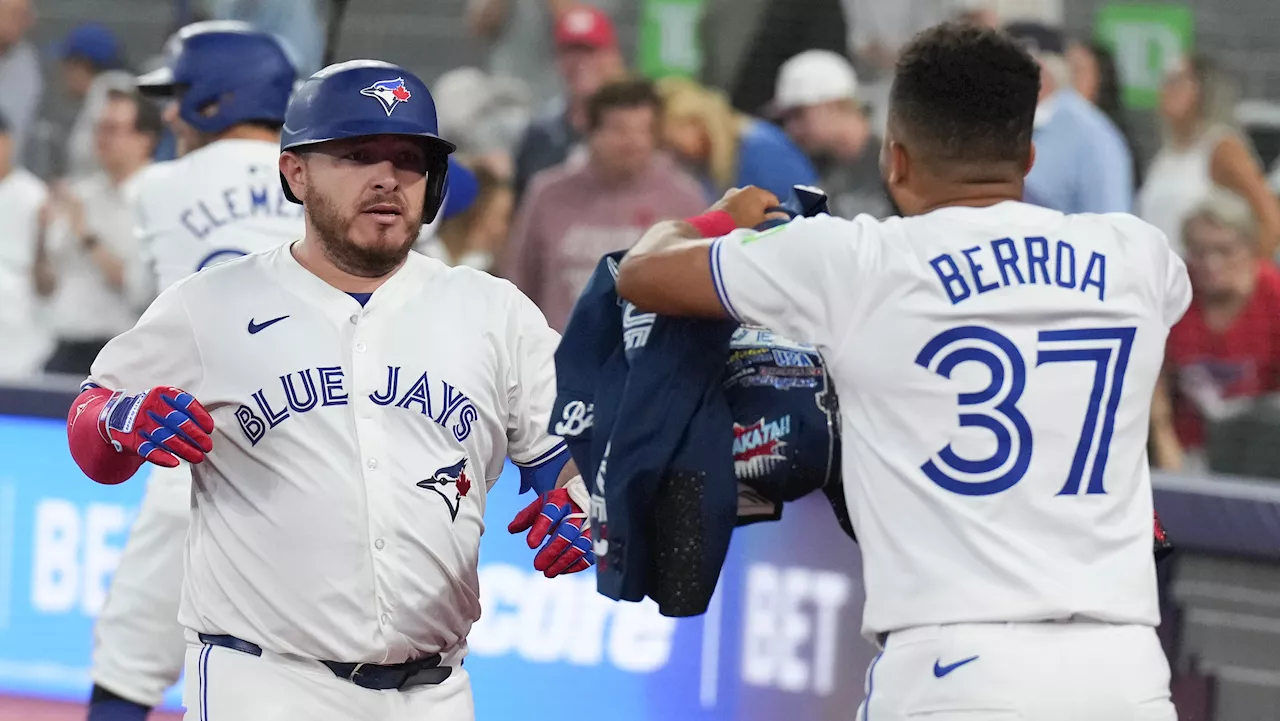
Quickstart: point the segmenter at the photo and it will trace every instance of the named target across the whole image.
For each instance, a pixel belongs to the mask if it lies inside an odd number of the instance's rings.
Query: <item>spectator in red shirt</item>
[[[1253,399],[1280,389],[1280,273],[1272,264],[1257,258],[1258,224],[1249,204],[1237,195],[1217,190],[1188,219],[1183,228],[1187,264],[1195,295],[1185,316],[1172,328],[1167,343],[1165,369],[1153,402],[1152,444],[1156,466],[1171,470],[1204,470],[1205,422],[1228,417],[1250,407]]]
[[[599,90],[587,103],[587,162],[568,162],[537,174],[518,210],[510,240],[500,263],[500,274],[513,282],[540,307],[552,328],[562,331],[575,302],[603,254],[632,247],[646,229],[658,221],[699,215],[705,206],[698,183],[658,149],[658,128],[662,110],[659,95],[648,79],[618,81]]]

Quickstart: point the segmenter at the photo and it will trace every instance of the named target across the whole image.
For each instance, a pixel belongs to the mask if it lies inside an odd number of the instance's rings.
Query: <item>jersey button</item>
[[[370,469],[376,469],[378,464],[377,460],[374,458],[369,458],[367,461],[367,467]]]
[[[384,548],[385,544],[383,539],[380,538],[375,540],[374,545],[376,549],[380,550]]]
[[[366,345],[362,342],[357,342],[354,346],[354,350],[358,353],[364,353],[366,350]]]
[[[392,619],[389,614],[383,613],[380,618],[382,625],[388,625]]]
[[[350,316],[349,320],[352,325],[357,324],[359,319],[359,316],[354,314]]]

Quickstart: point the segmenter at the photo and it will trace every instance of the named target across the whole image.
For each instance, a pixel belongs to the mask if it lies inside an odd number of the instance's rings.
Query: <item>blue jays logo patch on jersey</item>
[[[403,78],[396,78],[376,82],[360,91],[362,95],[377,99],[382,105],[387,115],[389,117],[399,104],[408,102],[411,98],[412,94],[405,85]]]
[[[446,504],[451,516],[451,520],[456,520],[456,516],[460,507],[461,499],[467,495],[472,484],[464,471],[468,459],[464,456],[459,462],[436,470],[430,478],[419,481],[417,486],[431,491],[439,495]],[[447,493],[449,484],[453,484],[453,494]],[[452,494],[453,500],[449,500]]]

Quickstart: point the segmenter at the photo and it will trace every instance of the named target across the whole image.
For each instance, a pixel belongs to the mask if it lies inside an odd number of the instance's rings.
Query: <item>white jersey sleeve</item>
[[[1163,311],[1163,319],[1166,326],[1170,328],[1180,320],[1190,305],[1192,294],[1192,290],[1187,269],[1184,262],[1170,246],[1163,253],[1166,266]]]
[[[834,349],[852,329],[868,294],[862,291],[874,280],[878,256],[877,221],[866,215],[851,220],[824,216],[801,218],[762,232],[740,230],[714,241],[711,251],[712,276],[722,303],[731,316],[746,324],[763,326],[791,339]]]
[[[179,283],[163,292],[152,302],[133,328],[112,339],[99,353],[92,365],[85,387],[96,386],[116,390],[141,391],[160,385],[174,386],[196,395],[203,379],[202,360],[189,314],[182,296],[183,283]]]
[[[556,394],[554,354],[560,340],[559,334],[549,327],[543,314],[531,300],[513,286],[509,286],[513,299],[508,319],[508,340],[511,356],[507,386],[509,415],[507,424],[508,454],[513,463],[525,469],[533,469],[555,459],[567,449],[562,439],[548,433],[548,425]]]

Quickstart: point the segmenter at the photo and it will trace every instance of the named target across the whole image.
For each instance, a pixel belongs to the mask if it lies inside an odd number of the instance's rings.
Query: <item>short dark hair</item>
[[[136,109],[134,129],[142,133],[151,135],[158,138],[162,133],[164,129],[162,114],[158,105],[142,95],[136,90],[126,90],[114,88],[107,91],[107,100],[122,100],[132,102]]]
[[[1029,158],[1034,119],[1041,86],[1041,68],[1024,47],[1004,32],[967,23],[947,23],[927,29],[915,37],[899,56],[890,97],[890,116],[895,132],[901,132],[922,154],[926,162],[983,165],[1011,163],[1025,164]]]
[[[662,100],[655,86],[650,80],[643,78],[629,78],[608,83],[588,98],[586,105],[587,123],[588,131],[594,131],[600,127],[607,111],[626,108],[647,107],[652,108],[657,119],[662,115]]]

